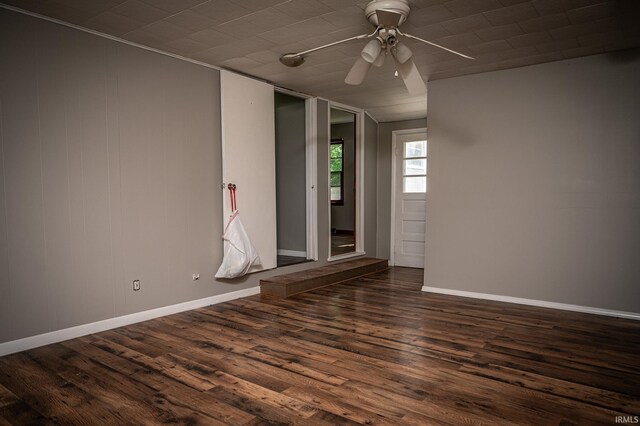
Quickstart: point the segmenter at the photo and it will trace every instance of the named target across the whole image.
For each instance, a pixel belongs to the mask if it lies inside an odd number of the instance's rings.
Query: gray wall
[[[219,75],[217,71],[0,9],[0,335],[1,342],[255,286],[264,277],[316,267],[327,261],[312,262],[254,274],[230,282],[216,281],[212,278],[222,259],[222,214]],[[328,180],[328,102],[318,101],[318,182]],[[326,185],[318,186],[318,236],[329,235],[328,192]],[[328,253],[327,239],[320,237],[318,253]],[[133,279],[142,279],[142,291],[132,292]],[[191,274],[198,271],[202,279],[193,283]]]
[[[379,258],[390,259],[391,208],[394,202],[391,199],[392,145],[392,132],[398,130],[425,128],[427,125],[427,119],[417,119],[415,120],[409,120],[393,122],[385,122],[379,124],[379,135],[377,169],[377,220],[378,224],[377,229],[377,254]]]
[[[213,184],[221,181],[219,86],[218,72],[0,9],[0,89],[3,167],[0,200],[0,257],[2,276],[0,304],[0,342],[229,291],[231,286],[194,284],[190,279],[193,272],[212,277],[222,247],[215,237],[221,234],[220,192]],[[142,291],[133,293],[131,281],[141,279]]]
[[[377,228],[378,224],[377,215],[377,163],[378,141],[378,124],[365,113],[364,144],[364,210],[365,214],[364,221],[364,249],[367,256],[371,257],[375,257],[377,253],[376,245],[377,243]]]
[[[355,188],[355,123],[331,124],[331,139],[344,139],[343,153],[344,205],[331,205],[331,227],[340,230],[354,231],[355,227],[355,196],[354,192]]]
[[[277,218],[277,249],[282,250],[288,250],[306,252],[306,163],[305,100],[281,93],[275,92],[275,120],[276,170]]]
[[[435,287],[534,299],[639,313],[640,308],[640,124],[640,60],[636,52],[602,55],[437,81],[429,82],[429,185],[425,285]]]

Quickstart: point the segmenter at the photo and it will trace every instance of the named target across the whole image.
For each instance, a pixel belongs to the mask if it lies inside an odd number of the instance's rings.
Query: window
[[[403,193],[426,193],[427,157],[427,141],[404,142],[403,159]]]
[[[330,194],[331,204],[336,205],[344,205],[344,189],[343,182],[344,178],[343,169],[343,157],[344,139],[332,139],[330,146]]]

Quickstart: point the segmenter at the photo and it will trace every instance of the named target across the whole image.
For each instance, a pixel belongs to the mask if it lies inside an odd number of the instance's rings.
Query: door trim
[[[396,172],[397,154],[396,156],[397,140],[398,136],[402,135],[422,132],[426,134],[427,128],[425,127],[419,128],[396,130],[392,131],[392,154],[391,158],[392,162],[391,173],[391,207],[390,240],[390,245],[389,266],[395,266],[395,228],[396,206]],[[426,229],[425,231],[425,238],[426,236]]]
[[[306,257],[310,260],[318,260],[318,232],[317,183],[317,98],[307,98],[305,101],[306,123],[306,181],[307,185],[306,192],[307,218],[307,249]]]

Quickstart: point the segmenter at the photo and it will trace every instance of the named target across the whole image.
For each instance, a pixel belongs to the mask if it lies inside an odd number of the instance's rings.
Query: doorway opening
[[[274,98],[275,110],[276,192],[277,252],[277,266],[281,267],[305,262],[313,259],[313,254],[309,251],[310,240],[314,238],[308,234],[310,227],[308,209],[309,192],[308,177],[308,136],[309,132],[308,113],[309,100],[276,90]]]

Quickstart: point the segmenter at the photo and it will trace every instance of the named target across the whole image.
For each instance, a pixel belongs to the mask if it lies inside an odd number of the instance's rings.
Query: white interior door
[[[426,213],[427,163],[427,142],[425,129],[409,131],[394,132],[394,216],[393,261],[396,266],[424,268],[425,244]]]
[[[237,204],[243,224],[251,241],[255,247],[262,262],[261,266],[252,268],[250,272],[274,268],[277,266],[275,151],[274,86],[227,71],[221,71],[223,179],[225,183],[233,183],[237,185]],[[225,221],[230,213],[228,190],[224,189]]]

